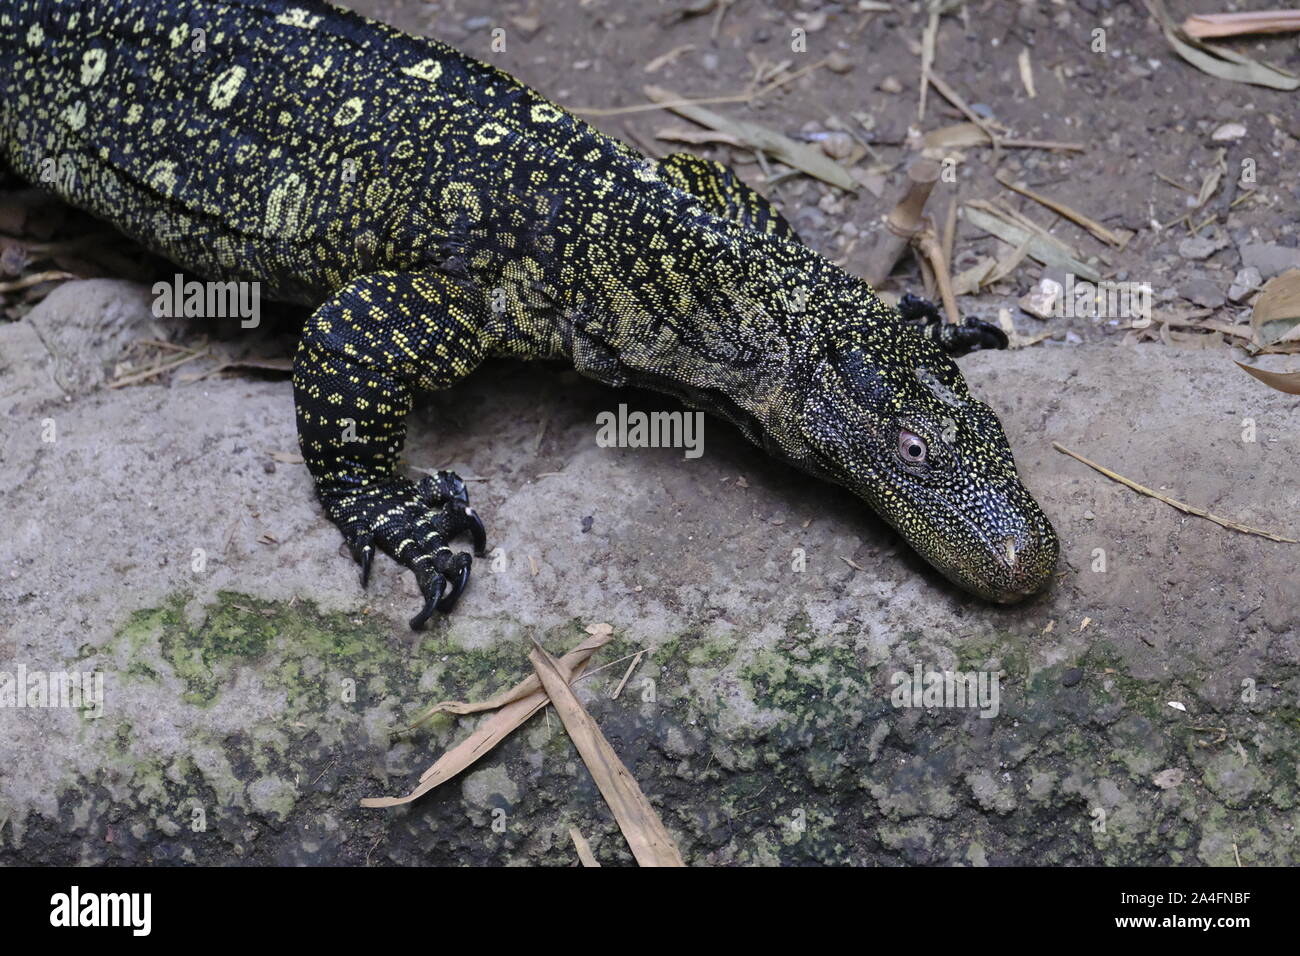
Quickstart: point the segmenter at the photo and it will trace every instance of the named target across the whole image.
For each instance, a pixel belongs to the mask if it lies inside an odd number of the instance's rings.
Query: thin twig
[[[636,654],[634,659],[629,665],[622,679],[609,698],[616,701],[621,694],[645,652],[641,651]]]
[[[208,351],[202,351],[189,354],[168,363],[161,364],[131,375],[109,382],[107,388],[114,389],[135,384],[176,368],[191,361],[208,356]]]
[[[8,282],[0,283],[0,293],[5,293],[17,291],[48,281],[64,280],[78,278],[75,274],[65,271],[53,270],[36,273]]]
[[[929,83],[942,95],[961,111],[968,119],[982,130],[989,138],[994,151],[995,159],[1000,155],[1002,144],[1001,139],[987,120],[975,113],[962,96],[931,69],[929,76]]]
[[[1152,497],[1188,514],[1204,518],[1229,529],[1266,538],[1281,543],[1300,543],[1295,539],[1289,538],[1267,531],[1243,525],[1215,515],[1207,511],[1174,499],[1130,480],[1066,448],[1057,442],[1053,442],[1053,447],[1060,452],[1072,457],[1106,476],[1142,494]]]
[[[645,103],[627,107],[611,108],[581,108],[569,107],[568,112],[589,116],[610,116],[661,109],[730,103],[748,103],[760,98],[773,90],[825,65],[827,59],[822,59],[771,81],[756,91],[725,96],[696,99],[682,99],[657,103]]]

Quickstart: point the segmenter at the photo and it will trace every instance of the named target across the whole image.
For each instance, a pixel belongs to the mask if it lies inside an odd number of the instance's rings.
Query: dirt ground
[[[401,793],[476,721],[441,717],[415,735],[388,731],[434,700],[488,697],[526,675],[531,637],[559,654],[601,621],[615,630],[578,692],[693,864],[1295,864],[1300,737],[1300,547],[1225,528],[1131,491],[1053,449],[1055,441],[1153,489],[1253,527],[1300,538],[1298,401],[1240,372],[1233,358],[1276,370],[1297,368],[1295,355],[1249,356],[1233,333],[1250,320],[1252,291],[1231,288],[1300,266],[1296,237],[1300,119],[1295,93],[1227,83],[1179,60],[1139,4],[1081,3],[970,2],[940,19],[934,70],[1011,139],[1078,142],[1084,150],[958,148],[956,183],[939,183],[930,206],[942,219],[954,199],[1003,201],[1048,229],[1112,279],[1151,283],[1157,320],[1144,332],[1123,319],[1033,318],[1016,304],[1049,270],[1028,259],[960,307],[990,320],[1007,308],[1026,347],[961,359],[970,386],[1000,413],[1024,477],[1062,537],[1056,586],[1022,606],[995,607],[955,591],[848,494],[772,462],[722,423],[707,422],[705,453],[597,447],[595,416],[612,408],[673,409],[658,395],[614,392],[557,367],[495,362],[452,392],[428,396],[412,415],[407,461],[467,474],[496,558],[481,561],[457,611],[416,635],[404,624],[419,604],[411,577],[383,558],[366,593],[297,461],[290,383],[273,368],[218,371],[207,358],[122,388],[112,381],[140,367],[140,339],[199,346],[205,334],[261,357],[289,355],[285,341],[153,318],[149,282],[171,270],[115,239],[111,255],[65,246],[43,259],[0,258],[0,282],[58,267],[88,279],[38,283],[0,297],[0,671],[85,671],[105,675],[104,712],[0,707],[0,862],[64,862],[575,865],[569,827],[583,831],[603,864],[631,863],[626,844],[558,720],[539,715],[465,774],[407,808],[364,811],[359,798]],[[789,60],[788,71],[839,55],[756,101],[710,107],[793,136],[843,130],[871,150],[853,165],[864,188],[851,195],[798,175],[767,188],[752,151],[657,139],[693,124],[659,110],[589,115],[599,128],[661,153],[687,148],[724,161],[773,197],[809,244],[858,271],[898,185],[912,136],[966,120],[933,89],[917,122],[922,4],[735,4],[690,17],[694,2],[404,3],[357,0],[356,9],[493,61],[567,107],[609,110],[644,103],[647,82],[696,98],[745,93],[757,69]],[[104,227],[31,197],[10,180],[0,198],[0,243],[72,242]],[[919,668],[998,675],[997,707],[896,706],[894,683]],[[1120,250],[998,184],[997,172],[1132,236]],[[956,227],[954,272],[1013,251],[963,218]],[[1300,71],[1300,50],[1295,35],[1234,41],[1240,52]],[[1221,150],[1225,170],[1252,169],[1251,183],[1228,175],[1196,206]],[[921,291],[923,279],[908,261],[884,289]],[[1169,4],[1176,17],[1220,7],[1200,1]],[[1027,48],[1036,90],[1028,96],[1018,63]],[[647,651],[616,700],[629,655]],[[791,51],[792,29],[806,30],[807,52]]]

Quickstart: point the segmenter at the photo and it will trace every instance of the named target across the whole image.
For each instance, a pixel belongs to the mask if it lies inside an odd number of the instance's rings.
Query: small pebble
[[[1185,259],[1194,260],[1201,260],[1205,259],[1226,245],[1226,241],[1208,236],[1187,237],[1179,243],[1178,250],[1180,256]]]
[[[1227,294],[1228,298],[1234,302],[1239,302],[1258,289],[1262,282],[1262,276],[1259,270],[1252,266],[1241,269],[1237,272]]]
[[[819,139],[819,144],[823,152],[832,159],[845,159],[853,153],[854,142],[851,136],[847,133],[836,131],[824,133]]]
[[[1179,292],[1181,297],[1190,301],[1201,307],[1214,309],[1222,307],[1226,302],[1226,297],[1224,293],[1214,281],[1206,277],[1195,277],[1180,285]]]
[[[854,65],[846,56],[838,51],[834,51],[827,57],[826,66],[831,72],[839,74],[845,74],[852,70]]]
[[[1235,142],[1245,137],[1247,133],[1246,127],[1239,123],[1225,123],[1214,130],[1211,137],[1213,141],[1220,142]]]

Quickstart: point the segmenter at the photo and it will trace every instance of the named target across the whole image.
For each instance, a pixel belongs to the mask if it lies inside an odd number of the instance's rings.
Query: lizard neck
[[[650,263],[644,277],[644,294],[636,295],[628,285],[629,276],[619,276],[622,294],[600,297],[600,307],[574,321],[572,358],[579,371],[616,385],[633,385],[664,392],[733,422],[752,440],[785,459],[806,466],[811,453],[802,440],[802,415],[810,378],[820,365],[827,339],[816,303],[855,295],[860,284],[804,245],[757,232],[706,214],[676,222],[649,240],[637,261]]]

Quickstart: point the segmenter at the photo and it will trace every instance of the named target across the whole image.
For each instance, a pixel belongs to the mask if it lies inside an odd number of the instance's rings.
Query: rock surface
[[[403,623],[419,604],[411,577],[381,558],[368,593],[316,505],[305,468],[281,459],[296,452],[289,382],[233,376],[108,390],[98,386],[115,344],[156,334],[139,286],[71,283],[23,321],[0,326],[0,398],[6,414],[0,452],[5,531],[0,537],[0,672],[76,671],[103,675],[103,715],[66,708],[0,708],[0,862],[572,863],[568,827],[580,827],[604,863],[631,862],[626,846],[558,721],[540,715],[458,779],[404,809],[360,810],[359,797],[407,792],[427,765],[475,721],[443,717],[411,736],[387,732],[433,700],[487,697],[526,675],[530,636],[561,653],[592,623],[609,621],[617,637],[592,663],[612,665],[577,685],[588,708],[664,817],[690,863],[1125,863],[1295,863],[1300,548],[1228,530],[1126,489],[1051,448],[1054,440],[1145,485],[1241,522],[1300,537],[1296,399],[1268,389],[1230,364],[1229,354],[1162,347],[1041,347],[962,360],[972,388],[1000,412],[1024,475],[1063,538],[1059,582],[1049,594],[1014,608],[993,607],[954,591],[849,495],[771,462],[723,424],[707,421],[703,458],[685,461],[680,450],[597,448],[596,413],[617,408],[673,408],[655,395],[613,392],[555,367],[492,363],[455,391],[427,397],[411,418],[410,464],[460,469],[488,526],[494,557],[480,561],[458,610],[417,635]],[[997,675],[995,707],[899,707],[896,683],[918,669]],[[618,700],[610,700],[633,652],[648,650]],[[113,316],[111,342],[94,316]]]

